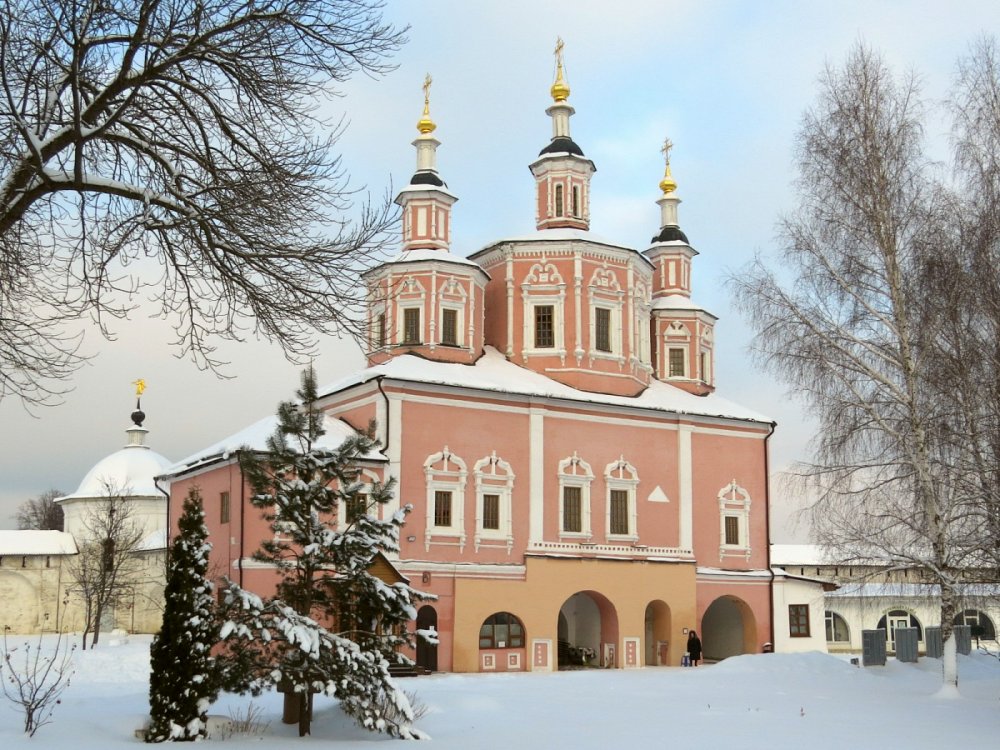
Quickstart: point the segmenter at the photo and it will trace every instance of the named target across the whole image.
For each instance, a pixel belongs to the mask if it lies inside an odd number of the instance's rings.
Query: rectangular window
[[[554,308],[550,305],[539,305],[534,307],[535,327],[535,348],[550,348],[554,347]]]
[[[500,526],[500,496],[496,494],[484,494],[482,500],[483,504],[482,519],[482,523],[483,529],[499,530]]]
[[[380,348],[386,346],[386,317],[384,313],[378,315],[376,325],[375,340],[376,346]]]
[[[366,514],[368,503],[368,494],[360,493],[352,497],[348,498],[345,504],[346,520],[348,523],[352,523],[362,516]]]
[[[810,637],[809,616],[809,610],[808,605],[789,605],[789,633],[790,637]]]
[[[406,308],[404,311],[404,331],[403,344],[419,344],[421,340],[420,331],[420,308]]]
[[[230,494],[228,491],[220,492],[220,523],[230,523]]]
[[[579,218],[580,216],[579,204],[580,190],[579,186],[574,186],[572,189],[572,213],[573,217]]]
[[[610,490],[610,523],[609,534],[624,535],[629,534],[628,501],[628,492],[625,490]]]
[[[453,309],[444,309],[442,312],[442,324],[441,343],[445,345],[458,345],[457,334],[457,311]]]
[[[739,519],[735,516],[727,516],[724,518],[725,530],[725,544],[730,545],[737,546],[740,544],[739,533]]]
[[[685,350],[681,348],[670,348],[668,351],[668,377],[685,377]]]
[[[599,307],[595,309],[595,346],[596,350],[604,352],[611,352],[611,310]]]
[[[563,487],[563,523],[562,530],[566,532],[573,532],[577,533],[582,532],[582,491],[580,487]]]
[[[434,525],[441,527],[450,527],[452,516],[452,491],[436,491],[435,496],[434,519]]]
[[[701,352],[699,356],[700,379],[707,384],[709,382],[708,371],[708,361],[706,352]]]
[[[563,185],[557,184],[555,187],[555,214],[558,218],[564,215],[564,206]]]

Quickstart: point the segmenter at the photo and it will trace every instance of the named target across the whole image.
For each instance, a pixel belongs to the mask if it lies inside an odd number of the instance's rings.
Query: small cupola
[[[448,250],[450,243],[451,221],[451,208],[458,198],[451,193],[437,171],[436,152],[440,142],[433,134],[437,127],[430,115],[429,96],[432,79],[428,73],[424,82],[424,106],[422,115],[417,124],[418,136],[413,142],[417,155],[416,170],[408,185],[402,189],[396,198],[396,202],[402,209],[403,250],[422,249]]]
[[[692,260],[698,253],[690,245],[678,222],[678,206],[681,201],[676,195],[677,185],[671,173],[670,154],[674,144],[667,138],[661,150],[665,160],[664,176],[659,184],[661,195],[657,202],[661,211],[659,232],[653,237],[651,247],[643,253],[654,264],[653,287],[651,350],[654,369],[657,378],[691,393],[705,395],[714,391],[714,332],[717,318],[691,300],[691,280]]]
[[[571,228],[589,230],[589,193],[591,176],[596,170],[592,161],[586,158],[581,148],[573,141],[570,131],[570,117],[576,112],[569,102],[570,88],[566,79],[562,52],[564,45],[561,37],[557,42],[555,50],[556,72],[550,92],[554,103],[545,110],[552,120],[552,136],[550,142],[540,151],[538,159],[529,167],[536,180],[536,229]]]

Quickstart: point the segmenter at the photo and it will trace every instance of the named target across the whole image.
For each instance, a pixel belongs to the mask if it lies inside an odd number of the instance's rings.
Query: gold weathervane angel
[[[140,378],[132,383],[136,388],[136,395],[141,397],[146,387],[146,383],[144,379]]]

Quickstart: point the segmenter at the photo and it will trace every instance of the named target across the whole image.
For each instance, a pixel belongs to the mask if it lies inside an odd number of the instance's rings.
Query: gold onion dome
[[[658,185],[665,195],[673,192],[677,189],[677,184],[672,177],[669,163],[666,167],[664,176]]]
[[[432,132],[436,129],[436,125],[430,117],[429,108],[429,93],[432,80],[431,75],[427,73],[423,87],[424,93],[424,107],[421,119],[417,122],[417,129],[422,134],[428,134]]]

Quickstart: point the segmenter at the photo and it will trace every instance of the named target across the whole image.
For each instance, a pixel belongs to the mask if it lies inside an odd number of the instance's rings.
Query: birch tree
[[[378,257],[395,215],[389,200],[360,204],[334,149],[340,126],[321,120],[316,107],[354,73],[381,74],[404,40],[401,32],[382,21],[379,0],[0,0],[0,398],[12,395],[33,404],[49,401],[84,357],[66,322],[92,318],[107,336],[114,319],[126,316],[140,293],[154,300],[174,323],[177,345],[201,366],[217,367],[216,342],[254,334],[280,343],[289,354],[309,353],[316,333],[358,333],[363,297],[357,274]]]
[[[821,78],[817,104],[804,115],[797,141],[799,209],[781,222],[781,272],[759,259],[731,280],[736,302],[755,327],[754,349],[763,363],[787,381],[819,422],[813,458],[800,469],[822,494],[812,513],[814,535],[844,563],[877,563],[886,573],[908,570],[940,588],[944,686],[957,686],[957,663],[952,629],[965,572],[981,563],[982,540],[970,521],[970,505],[957,483],[955,400],[942,398],[941,341],[953,312],[936,297],[929,281],[940,258],[959,241],[955,194],[942,184],[925,151],[923,130],[927,111],[914,75],[895,76],[878,53],[859,43],[841,67],[828,66]]]

